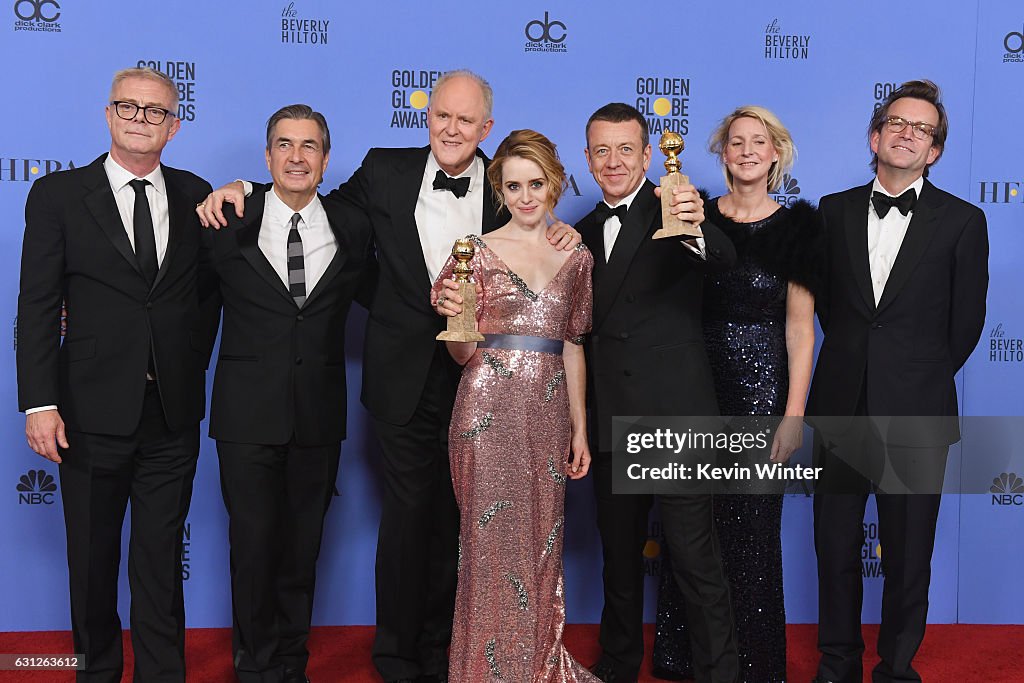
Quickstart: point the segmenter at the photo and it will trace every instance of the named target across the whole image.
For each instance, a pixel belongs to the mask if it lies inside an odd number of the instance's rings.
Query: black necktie
[[[624,223],[628,207],[624,204],[620,204],[613,208],[609,207],[604,201],[599,201],[595,208],[595,214],[599,222],[603,224],[607,219],[614,215],[619,218],[620,223]]]
[[[471,180],[468,176],[456,178],[449,177],[444,171],[439,169],[436,174],[433,183],[433,190],[446,190],[451,191],[456,198],[461,198],[467,194]]]
[[[135,251],[138,264],[143,275],[151,286],[158,271],[158,265],[153,222],[150,206],[146,192],[146,186],[150,184],[148,180],[135,179],[129,182],[135,192],[135,198],[133,222],[134,240]]]
[[[878,191],[874,191],[871,200],[876,213],[880,219],[885,217],[891,208],[896,207],[903,216],[907,216],[914,207],[917,199],[916,192],[912,187],[898,197],[893,197]]]
[[[301,307],[304,303],[306,298],[306,291],[303,247],[298,228],[298,224],[301,219],[300,213],[294,213],[290,222],[290,228],[287,240],[287,265],[289,284],[289,291],[297,306]]]

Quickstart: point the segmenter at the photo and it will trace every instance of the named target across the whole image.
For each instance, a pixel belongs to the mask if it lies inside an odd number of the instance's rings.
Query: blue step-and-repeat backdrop
[[[585,215],[600,196],[584,161],[584,124],[591,111],[609,101],[628,101],[647,114],[654,134],[673,129],[685,136],[684,172],[717,195],[725,189],[716,161],[705,150],[708,135],[719,118],[739,104],[758,103],[773,109],[791,129],[799,150],[798,162],[777,200],[810,199],[869,180],[866,126],[872,107],[905,79],[927,77],[942,85],[951,123],[945,154],[930,176],[938,185],[984,208],[989,220],[991,281],[984,337],[959,378],[963,415],[1010,416],[1024,414],[1024,309],[1021,305],[1024,207],[1024,7],[1019,0],[938,0],[932,3],[694,2],[629,4],[607,0],[448,4],[399,0],[383,3],[316,0],[126,3],[109,0],[0,0],[0,221],[0,315],[14,335],[24,200],[34,179],[60,169],[87,164],[110,146],[103,111],[114,70],[144,64],[165,71],[179,84],[182,129],[165,151],[166,164],[195,171],[216,186],[237,177],[264,179],[264,123],[281,105],[304,101],[326,114],[335,143],[325,188],[346,180],[370,146],[425,146],[427,97],[437,75],[454,68],[471,68],[489,79],[495,90],[495,129],[482,147],[489,153],[512,128],[538,128],[558,144],[572,184],[556,213],[570,223]],[[964,442],[953,449],[948,477],[980,473],[993,482],[989,493],[944,498],[935,552],[930,617],[936,623],[1024,623],[1024,601],[1016,597],[1024,563],[1024,471],[1006,472],[1024,435],[965,429]],[[32,453],[24,439],[24,417],[17,412],[14,352],[10,343],[0,365],[0,513],[4,545],[0,560],[0,631],[69,629],[64,532],[55,466]],[[348,331],[351,425],[321,555],[315,619],[318,624],[373,624],[373,567],[380,497],[377,448],[358,398],[364,312],[354,309]],[[184,561],[188,624],[199,628],[230,625],[227,536],[213,443],[204,439],[185,542]],[[599,621],[601,565],[591,483],[585,480],[569,485],[565,558],[569,621],[591,623]],[[816,581],[809,497],[788,494],[783,519],[786,600],[789,622],[816,621]],[[875,512],[869,504],[864,551],[865,622],[878,621],[881,584]],[[644,560],[650,577],[648,616],[652,616],[660,559],[658,523],[653,521]],[[660,152],[651,173],[660,176]]]

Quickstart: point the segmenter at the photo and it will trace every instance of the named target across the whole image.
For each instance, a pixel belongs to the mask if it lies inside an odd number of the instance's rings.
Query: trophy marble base
[[[661,177],[660,182],[661,191],[662,227],[652,235],[653,240],[674,237],[683,237],[684,239],[696,237],[704,237],[700,227],[689,222],[683,221],[676,215],[671,213],[672,190],[679,185],[689,183],[688,176],[675,172]]]
[[[437,335],[436,340],[459,342],[479,342],[484,340],[484,336],[477,330],[475,317],[476,303],[476,293],[475,284],[468,282],[459,282],[459,292],[463,299],[463,312],[447,319],[447,330]]]

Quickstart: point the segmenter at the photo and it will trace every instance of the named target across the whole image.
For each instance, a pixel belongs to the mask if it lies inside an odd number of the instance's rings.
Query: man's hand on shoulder
[[[223,206],[225,202],[233,204],[235,213],[238,218],[243,218],[245,196],[242,181],[235,181],[213,191],[205,200],[196,206],[196,212],[203,226],[207,228],[212,227],[216,229],[227,226],[228,222],[223,212]]]
[[[564,251],[576,248],[582,240],[580,233],[567,224],[558,219],[547,228],[546,236],[550,244],[554,246],[556,250]]]
[[[52,462],[59,463],[63,462],[57,451],[57,443],[62,448],[68,448],[64,423],[56,409],[51,409],[32,413],[26,416],[26,435],[29,446],[37,453]]]

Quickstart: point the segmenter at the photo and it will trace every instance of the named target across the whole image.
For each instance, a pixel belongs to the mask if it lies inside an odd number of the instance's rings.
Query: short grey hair
[[[114,93],[120,83],[129,78],[143,78],[159,82],[166,87],[171,95],[171,99],[172,103],[171,110],[173,114],[177,115],[179,101],[179,96],[177,84],[166,74],[160,71],[147,67],[133,67],[117,71],[114,75],[109,96],[108,101],[113,101],[115,96]]]
[[[431,91],[430,102],[432,105],[434,94],[437,92],[448,82],[456,78],[467,78],[475,82],[481,88],[485,106],[485,120],[491,118],[493,110],[493,92],[492,88],[486,79],[472,71],[465,69],[458,69],[445,73],[436,80]]]
[[[293,104],[281,108],[268,119],[266,132],[267,140],[267,150],[271,149],[274,130],[278,122],[285,119],[294,120],[311,120],[317,123],[322,137],[322,150],[325,155],[329,153],[331,145],[329,128],[324,116],[307,105],[303,104]]]

